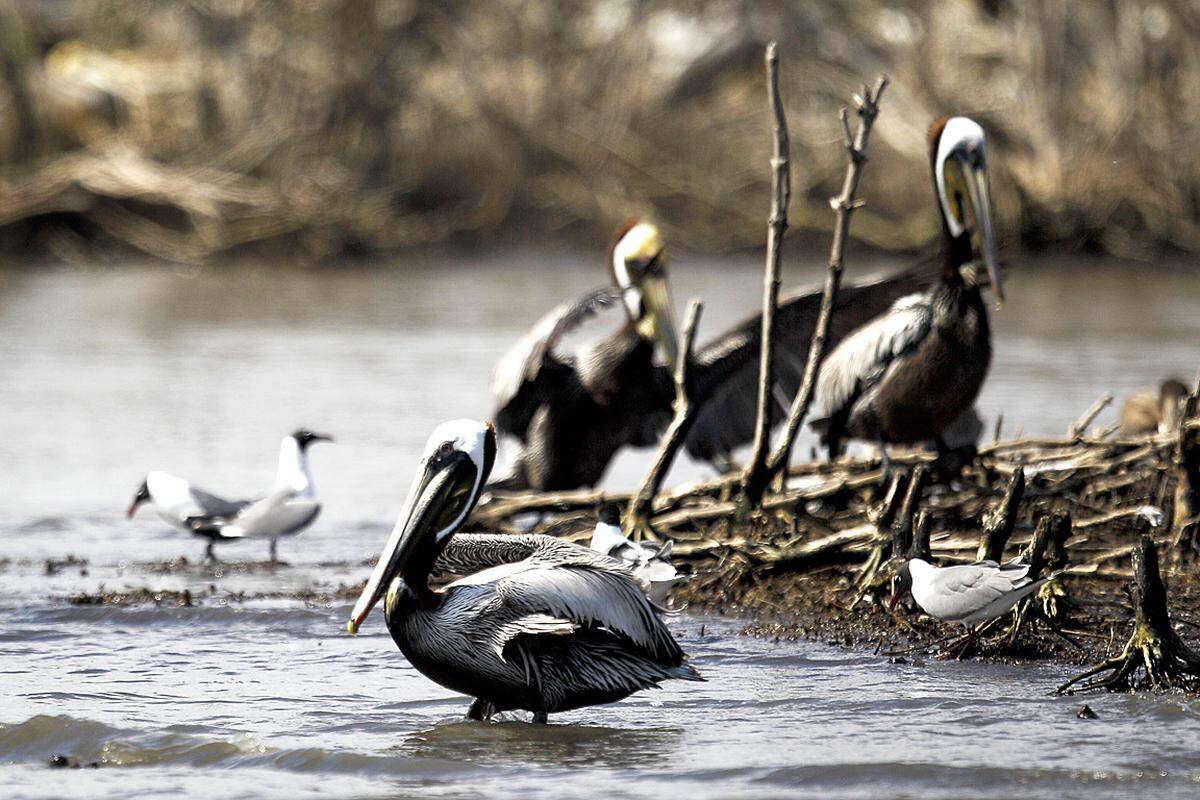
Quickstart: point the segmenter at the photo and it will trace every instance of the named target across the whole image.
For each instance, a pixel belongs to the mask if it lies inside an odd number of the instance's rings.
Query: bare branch
[[[873,91],[864,86],[863,95],[854,97],[859,121],[857,132],[853,140],[848,139],[849,162],[841,194],[830,201],[836,215],[835,230],[817,325],[814,331],[801,387],[794,399],[779,444],[769,459],[767,480],[785,468],[789,460],[795,439],[811,405],[820,368],[826,354],[830,323],[842,275],[844,250],[853,211],[862,205],[855,198],[871,129],[878,114],[879,101],[888,84],[887,75],[879,78]],[[841,117],[848,137],[849,127],[844,109]]]
[[[1112,403],[1114,398],[1111,392],[1105,392],[1087,409],[1082,416],[1072,423],[1068,430],[1068,436],[1072,438],[1078,438],[1083,434],[1087,427],[1106,407]]]
[[[675,395],[673,419],[661,440],[657,454],[645,476],[638,492],[630,498],[623,525],[626,534],[638,538],[654,535],[647,522],[655,498],[668,471],[695,418],[696,405],[691,401],[688,383],[688,372],[692,361],[696,329],[703,309],[703,302],[693,299],[690,304],[682,332],[678,358],[674,375]]]
[[[983,517],[983,531],[977,555],[977,561],[989,560],[999,562],[1003,560],[1003,553],[1016,525],[1018,509],[1024,495],[1026,487],[1023,467],[1018,465],[1013,472],[1002,501]]]
[[[772,160],[772,182],[773,194],[769,220],[764,279],[757,414],[753,451],[742,478],[742,495],[754,505],[758,505],[769,476],[767,463],[773,406],[772,388],[774,384],[773,352],[775,319],[780,283],[781,244],[786,230],[791,186],[788,128],[778,82],[779,61],[776,43],[771,42],[766,49],[766,66],[769,97],[774,119],[774,150]]]

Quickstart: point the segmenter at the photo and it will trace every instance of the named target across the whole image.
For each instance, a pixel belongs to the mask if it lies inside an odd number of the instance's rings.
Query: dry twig
[[[773,348],[776,310],[778,303],[782,241],[787,227],[787,216],[791,187],[788,127],[778,83],[779,62],[776,42],[771,42],[766,49],[766,66],[769,97],[774,121],[774,152],[771,160],[773,193],[769,222],[766,254],[760,347],[760,365],[755,434],[752,452],[742,478],[742,494],[748,505],[757,506],[769,478],[767,463],[772,412],[774,401],[772,394],[774,382]]]
[[[872,125],[878,114],[878,103],[888,83],[888,76],[880,76],[873,90],[864,84],[861,94],[853,97],[859,121],[857,132],[851,135],[847,109],[843,108],[840,113],[845,145],[849,161],[840,195],[829,200],[836,215],[834,234],[818,320],[812,339],[800,390],[794,398],[779,442],[768,462],[768,478],[779,473],[788,463],[795,438],[811,404],[819,371],[827,350],[829,327],[843,271],[844,251],[853,212],[863,205],[863,201],[855,199],[862,167],[867,160],[867,146]]]
[[[645,536],[654,537],[648,519],[654,500],[669,469],[695,418],[695,404],[691,402],[688,372],[693,356],[693,349],[697,325],[703,309],[703,302],[692,299],[681,335],[682,340],[678,349],[680,354],[673,377],[675,387],[674,414],[672,421],[661,440],[657,454],[645,476],[638,492],[630,499],[624,519],[625,534],[637,540]]]

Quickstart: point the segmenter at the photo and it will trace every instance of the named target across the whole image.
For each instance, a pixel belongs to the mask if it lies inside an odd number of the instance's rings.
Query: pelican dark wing
[[[751,441],[754,433],[761,333],[761,315],[755,315],[701,349],[695,357],[694,377],[697,397],[702,406],[685,445],[691,457],[708,461],[729,454],[736,447]],[[790,294],[779,302],[776,319],[775,373],[776,421],[780,421],[802,381],[810,344],[819,317],[822,289],[812,288]],[[856,285],[845,285],[840,289],[830,324],[828,347],[832,349],[851,332],[889,308],[898,298],[926,289],[936,278],[938,267],[933,260],[921,262],[897,274]]]
[[[531,618],[568,620],[579,628],[602,628],[626,640],[647,657],[674,665],[682,663],[683,653],[655,609],[647,600],[643,588],[623,564],[586,548],[564,542],[562,548],[541,548],[527,559],[486,569],[448,585],[444,591],[449,594],[462,587],[490,587],[492,594],[487,610],[500,615],[496,622],[506,627],[518,620]]]
[[[555,352],[562,338],[602,310],[613,307],[621,295],[610,289],[599,289],[588,293],[573,302],[561,304],[542,317],[498,362],[492,376],[492,391],[496,406],[495,422],[501,430],[524,440],[530,421],[539,407],[564,389],[575,377],[575,358]]]
[[[832,431],[831,441],[838,441],[848,419],[859,402],[868,398],[890,368],[900,365],[906,357],[911,356],[924,338],[928,335],[933,318],[932,309],[925,295],[917,294],[901,298],[889,310],[858,329],[840,343],[823,364],[817,390],[818,404],[811,427],[820,432]]]
[[[458,535],[450,539],[434,562],[433,570],[438,575],[461,576],[469,575],[491,568],[530,559],[543,564],[569,564],[586,566],[599,563],[611,562],[610,566],[621,566],[620,562],[553,536],[534,534],[509,535],[505,534],[472,533]]]

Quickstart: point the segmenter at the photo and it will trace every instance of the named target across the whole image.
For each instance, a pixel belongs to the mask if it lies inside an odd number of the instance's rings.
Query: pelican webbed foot
[[[491,702],[481,698],[476,698],[472,703],[467,713],[467,719],[477,721],[488,721],[497,711],[496,707]]]
[[[532,723],[537,724],[541,724],[543,725],[548,723],[548,712],[543,711],[534,712],[532,719]]]

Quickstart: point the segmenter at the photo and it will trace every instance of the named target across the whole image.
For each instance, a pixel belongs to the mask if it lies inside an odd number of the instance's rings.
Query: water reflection
[[[433,758],[458,759],[475,764],[521,764],[546,767],[586,767],[596,769],[632,769],[640,767],[653,768],[671,761],[683,738],[683,730],[671,727],[626,729],[592,725],[572,714],[569,721],[539,725],[529,723],[525,715],[507,714],[503,721],[489,724],[463,720],[441,723],[411,735],[395,750],[405,755]],[[605,712],[600,708],[594,710],[598,717]]]

